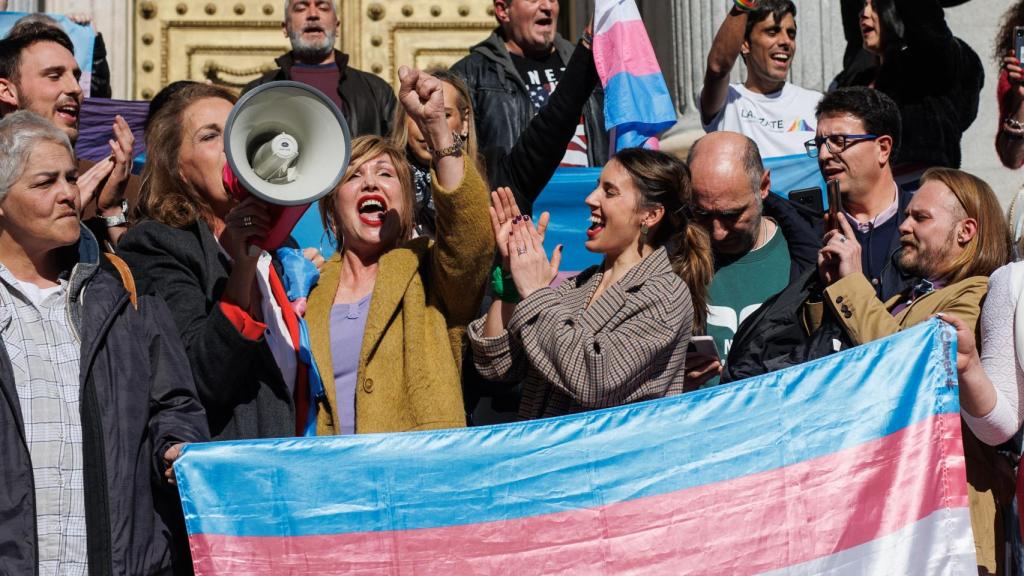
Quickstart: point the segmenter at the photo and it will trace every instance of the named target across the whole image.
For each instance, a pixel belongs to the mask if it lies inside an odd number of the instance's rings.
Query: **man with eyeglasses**
[[[764,301],[783,289],[803,272],[816,266],[821,233],[815,231],[796,205],[770,192],[770,173],[764,168],[757,144],[749,137],[733,132],[716,132],[699,139],[691,148],[688,159],[693,187],[693,203],[691,210],[693,222],[708,230],[715,263],[715,275],[709,289],[710,300],[707,333],[712,336],[723,359],[728,353],[739,324],[759,308]],[[687,358],[687,388],[715,385],[723,365],[716,359],[690,354]]]
[[[899,226],[913,194],[898,188],[891,165],[901,139],[901,122],[898,109],[894,101],[883,93],[867,87],[853,87],[840,89],[826,94],[818,105],[816,137],[805,144],[809,156],[817,158],[824,179],[838,181],[843,203],[841,214],[846,218],[861,249],[862,270],[882,301],[904,291],[912,279],[902,273],[896,262],[900,246]]]

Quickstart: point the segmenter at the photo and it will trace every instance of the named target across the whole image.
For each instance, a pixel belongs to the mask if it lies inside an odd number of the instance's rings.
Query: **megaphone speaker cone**
[[[301,209],[289,224],[283,219],[277,222],[261,246],[275,248],[286,238],[306,207],[326,195],[338,185],[350,161],[351,138],[348,126],[340,111],[325,95],[310,86],[292,81],[279,81],[262,85],[242,96],[229,115],[225,130],[225,151],[229,167],[242,187],[253,195],[271,204]],[[290,209],[280,211],[281,215],[297,212]]]

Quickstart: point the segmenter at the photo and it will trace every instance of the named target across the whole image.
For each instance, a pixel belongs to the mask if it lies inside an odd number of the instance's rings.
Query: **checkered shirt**
[[[84,575],[88,574],[81,423],[79,405],[80,346],[67,314],[67,282],[62,280],[60,290],[47,296],[37,308],[23,293],[17,281],[7,269],[0,264],[0,334],[11,362],[32,465],[35,488],[39,575]]]

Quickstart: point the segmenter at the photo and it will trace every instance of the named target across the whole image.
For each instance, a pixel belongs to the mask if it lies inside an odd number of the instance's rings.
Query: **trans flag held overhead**
[[[955,369],[955,335],[950,327],[933,320],[886,339],[762,377],[664,399],[557,418],[487,427],[399,434],[190,444],[175,465],[197,574],[588,574],[964,574],[976,571],[968,504]]]
[[[677,115],[647,32],[634,0],[596,0],[594,17],[593,50],[595,65],[605,92],[604,108],[606,129],[612,133],[616,151],[626,148],[643,146],[657,148],[657,140],[652,138],[676,124]]]

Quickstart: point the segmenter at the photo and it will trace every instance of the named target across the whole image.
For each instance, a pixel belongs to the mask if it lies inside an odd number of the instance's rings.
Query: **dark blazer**
[[[80,336],[80,406],[89,574],[162,574],[171,572],[171,529],[181,511],[175,490],[162,481],[164,452],[175,443],[208,440],[206,420],[194,390],[185,354],[165,303],[152,296],[141,296],[135,311],[120,280],[99,267],[99,247],[91,234],[83,228],[77,263],[71,276],[66,305],[70,322]],[[5,347],[0,342],[0,574],[37,574],[37,537],[34,477],[12,366]]]
[[[295,426],[293,402],[265,339],[251,340],[244,337],[224,314],[219,304],[231,267],[208,226],[200,221],[181,229],[176,229],[152,220],[144,219],[129,230],[122,238],[117,251],[132,268],[141,293],[155,293],[163,297],[168,304],[187,351],[200,399],[206,409],[212,436],[216,440],[294,436]]]

